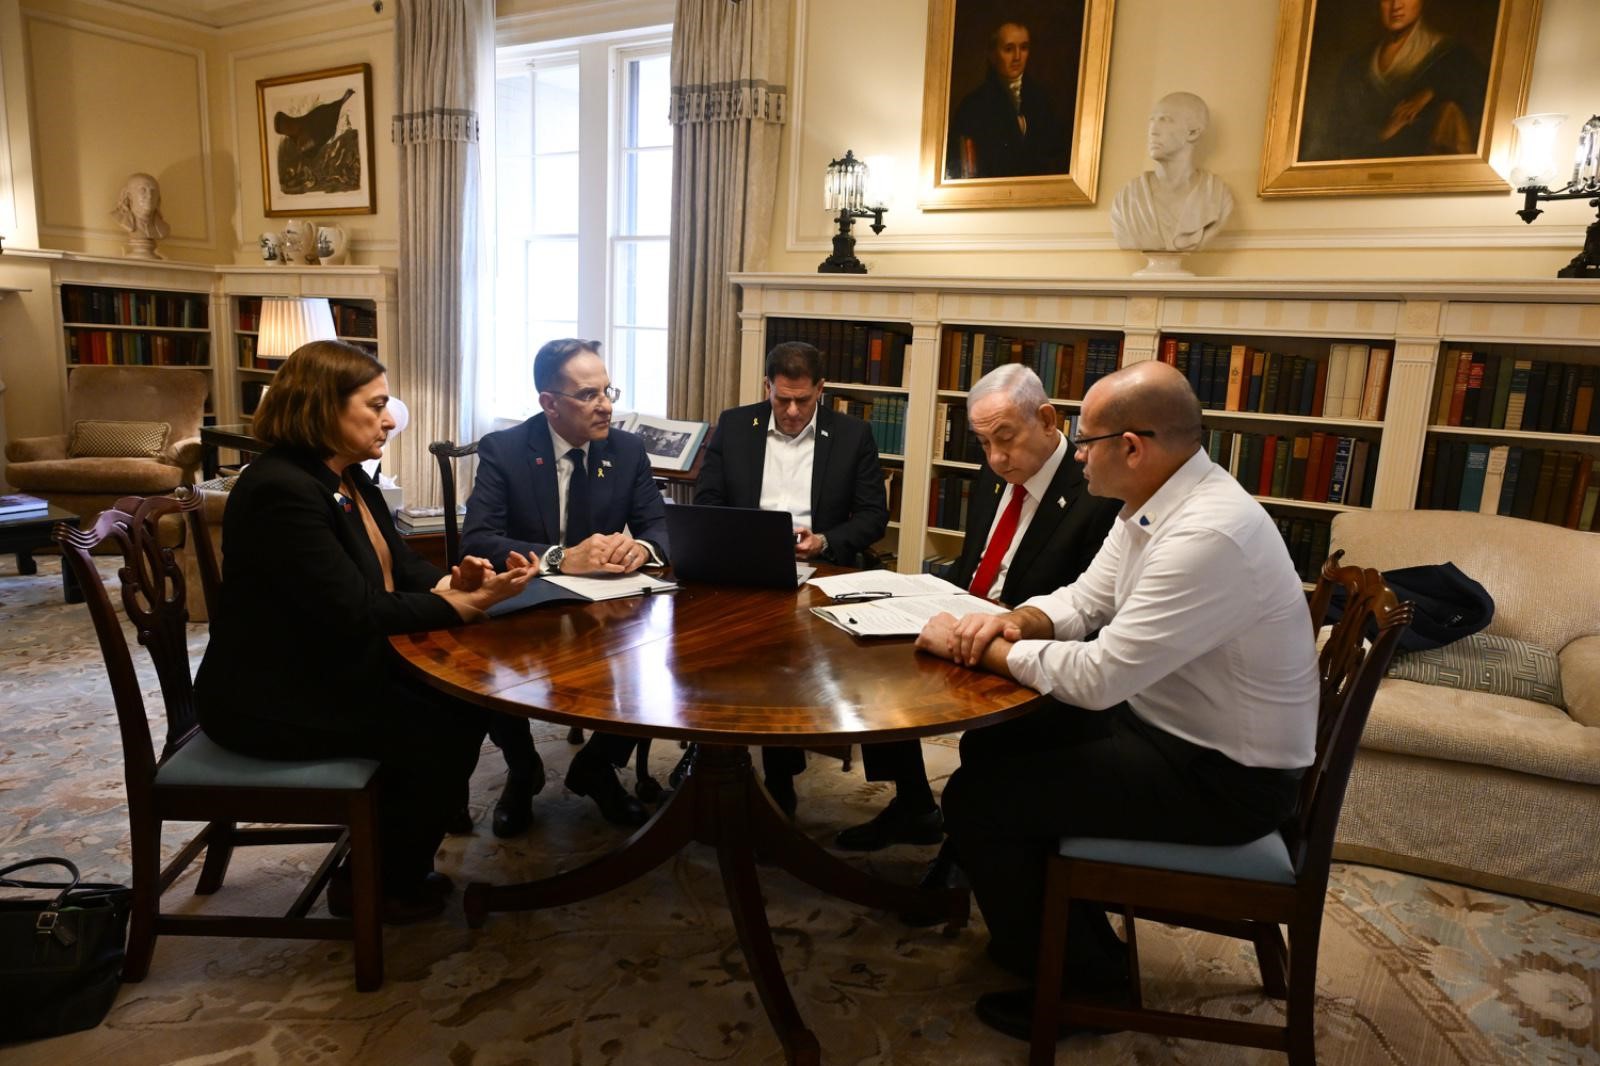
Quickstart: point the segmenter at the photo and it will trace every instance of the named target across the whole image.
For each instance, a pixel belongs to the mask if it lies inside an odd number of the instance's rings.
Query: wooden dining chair
[[[147,975],[158,935],[352,939],[357,989],[373,991],[383,982],[377,817],[378,763],[369,759],[264,760],[241,755],[216,745],[197,727],[187,642],[186,584],[172,551],[156,543],[156,525],[163,516],[183,514],[202,546],[202,580],[219,600],[221,583],[202,520],[199,495],[181,488],[175,497],[122,498],[84,531],[58,525],[53,535],[82,586],[109,677],[122,741],[131,838],[133,897],[123,981],[138,982]],[[206,856],[194,892],[205,896],[220,890],[234,847],[328,842],[333,847],[283,917],[162,913],[160,896],[199,855]],[[155,666],[166,713],[166,736],[160,755],[156,756],[142,690],[118,614],[90,552],[105,543],[119,552],[122,609]],[[350,856],[354,905],[349,919],[305,917],[344,855]],[[206,826],[162,868],[161,827],[167,821],[203,822]],[[240,828],[242,822],[269,824]]]
[[[450,440],[440,440],[429,443],[428,450],[435,458],[439,468],[445,527],[446,565],[453,566],[460,561],[460,534],[457,519],[457,491],[455,459],[477,454],[478,445],[475,441],[460,445]],[[636,780],[635,791],[641,800],[653,801],[660,798],[662,787],[650,776],[648,768],[649,740],[642,740],[638,746],[636,758]],[[583,745],[585,737],[581,727],[573,726],[568,729],[567,742],[573,745]]]
[[[1310,602],[1313,636],[1339,588],[1346,590],[1344,612],[1319,652],[1320,693],[1315,760],[1302,777],[1296,814],[1283,828],[1248,844],[1222,847],[1099,838],[1062,838],[1058,854],[1048,859],[1030,1061],[1034,1066],[1054,1062],[1059,1023],[1113,1030],[1130,1030],[1286,1051],[1292,1066],[1314,1066],[1315,980],[1323,909],[1336,826],[1355,753],[1377,686],[1412,615],[1412,605],[1399,603],[1377,570],[1340,566],[1340,552],[1325,563]],[[1140,994],[1136,926],[1138,918],[1213,932],[1253,942],[1267,996],[1287,1000],[1286,1025],[1279,1026],[1145,1008]],[[1070,902],[1079,899],[1122,911],[1132,985],[1127,1005],[1061,999]],[[1362,638],[1370,619],[1377,633],[1370,643]],[[1279,926],[1288,928],[1287,946]]]

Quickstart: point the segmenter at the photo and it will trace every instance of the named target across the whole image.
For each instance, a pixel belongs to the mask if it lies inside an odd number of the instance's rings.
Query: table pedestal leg
[[[537,909],[590,898],[627,883],[660,865],[692,840],[715,847],[735,929],[763,1006],[785,1049],[788,1062],[800,1066],[820,1062],[819,1044],[800,1016],[784,977],[757,879],[756,848],[807,883],[840,898],[868,906],[945,918],[953,929],[966,925],[970,898],[965,890],[931,891],[888,883],[866,875],[835,857],[801,834],[780,812],[756,780],[747,748],[701,743],[683,784],[661,809],[618,850],[566,873],[518,885],[469,884],[463,901],[469,925],[480,928],[490,911]]]

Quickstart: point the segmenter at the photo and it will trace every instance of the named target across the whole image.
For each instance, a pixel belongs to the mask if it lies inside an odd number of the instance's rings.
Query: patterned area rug
[[[372,995],[355,993],[350,953],[344,943],[174,938],[159,941],[150,978],[123,989],[108,1020],[90,1032],[0,1049],[7,1066],[71,1063],[162,1064],[306,1064],[437,1062],[465,1066],[572,1063],[775,1063],[783,1057],[751,985],[725,909],[713,853],[697,846],[625,889],[583,905],[491,918],[482,931],[467,930],[457,902],[441,921],[385,932],[386,983]],[[1367,867],[1336,866],[1327,903],[1318,980],[1318,1050],[1321,1064],[1600,1064],[1600,918]],[[43,559],[38,577],[20,578],[9,556],[0,566],[0,861],[58,853],[74,858],[93,879],[127,880],[129,866],[120,752],[109,690],[85,610],[62,605],[57,561]],[[983,1027],[970,1008],[977,994],[1015,983],[986,960],[981,919],[954,939],[825,897],[778,871],[763,872],[769,911],[792,989],[829,1062],[875,1064],[1022,1062],[1026,1047]],[[489,746],[473,783],[477,833],[447,840],[438,865],[458,880],[513,880],[549,873],[601,854],[619,839],[590,804],[560,786],[571,751],[562,728],[535,724],[549,779],[527,838],[503,843],[487,832],[488,815],[505,770]],[[1219,937],[1147,927],[1140,934],[1148,1002],[1229,1017],[1281,1019],[1281,1007],[1262,997],[1250,949]],[[225,889],[204,902],[191,895],[193,872],[168,893],[168,906],[203,911],[285,908],[316,861],[313,850],[237,854]],[[800,783],[800,824],[818,840],[869,815],[889,794],[833,760],[816,756]],[[1081,1063],[1281,1064],[1282,1055],[1132,1034],[1065,1041],[1062,1056]],[[859,861],[884,876],[914,881],[931,850],[900,846]],[[953,741],[925,745],[936,788],[955,766]],[[678,748],[658,742],[654,770],[663,778]],[[196,625],[190,647],[198,660],[207,632]],[[159,708],[153,672],[146,671],[147,701]]]

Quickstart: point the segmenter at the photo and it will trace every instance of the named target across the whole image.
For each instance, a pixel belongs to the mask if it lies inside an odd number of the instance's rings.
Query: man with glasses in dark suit
[[[621,393],[612,385],[597,342],[568,338],[548,341],[536,355],[533,371],[541,412],[514,428],[485,435],[479,443],[477,473],[463,529],[462,552],[490,559],[498,571],[513,550],[538,559],[544,574],[625,573],[666,562],[667,542],[664,505],[642,442],[632,434],[611,428],[613,405]],[[614,767],[625,765],[637,741],[597,731],[573,759],[564,783],[576,794],[593,798],[606,820],[625,826],[642,825],[648,814],[617,780]],[[526,719],[494,714],[488,733],[507,758],[508,779],[494,812],[493,832],[503,838],[524,832],[532,820],[531,797],[543,787],[544,773]]]

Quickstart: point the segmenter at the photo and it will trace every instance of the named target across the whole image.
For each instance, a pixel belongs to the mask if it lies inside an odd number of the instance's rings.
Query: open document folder
[[[486,613],[492,617],[498,617],[527,608],[553,602],[592,602],[677,590],[677,584],[636,571],[628,574],[605,574],[585,576],[557,575],[541,575],[528,582],[522,592],[489,608]]]
[[[884,571],[865,571],[813,579],[811,584],[836,600],[832,605],[812,608],[812,613],[856,636],[915,636],[927,621],[943,611],[959,616],[970,613],[1003,613],[1006,608],[967,593],[948,581],[926,574],[910,575]]]

